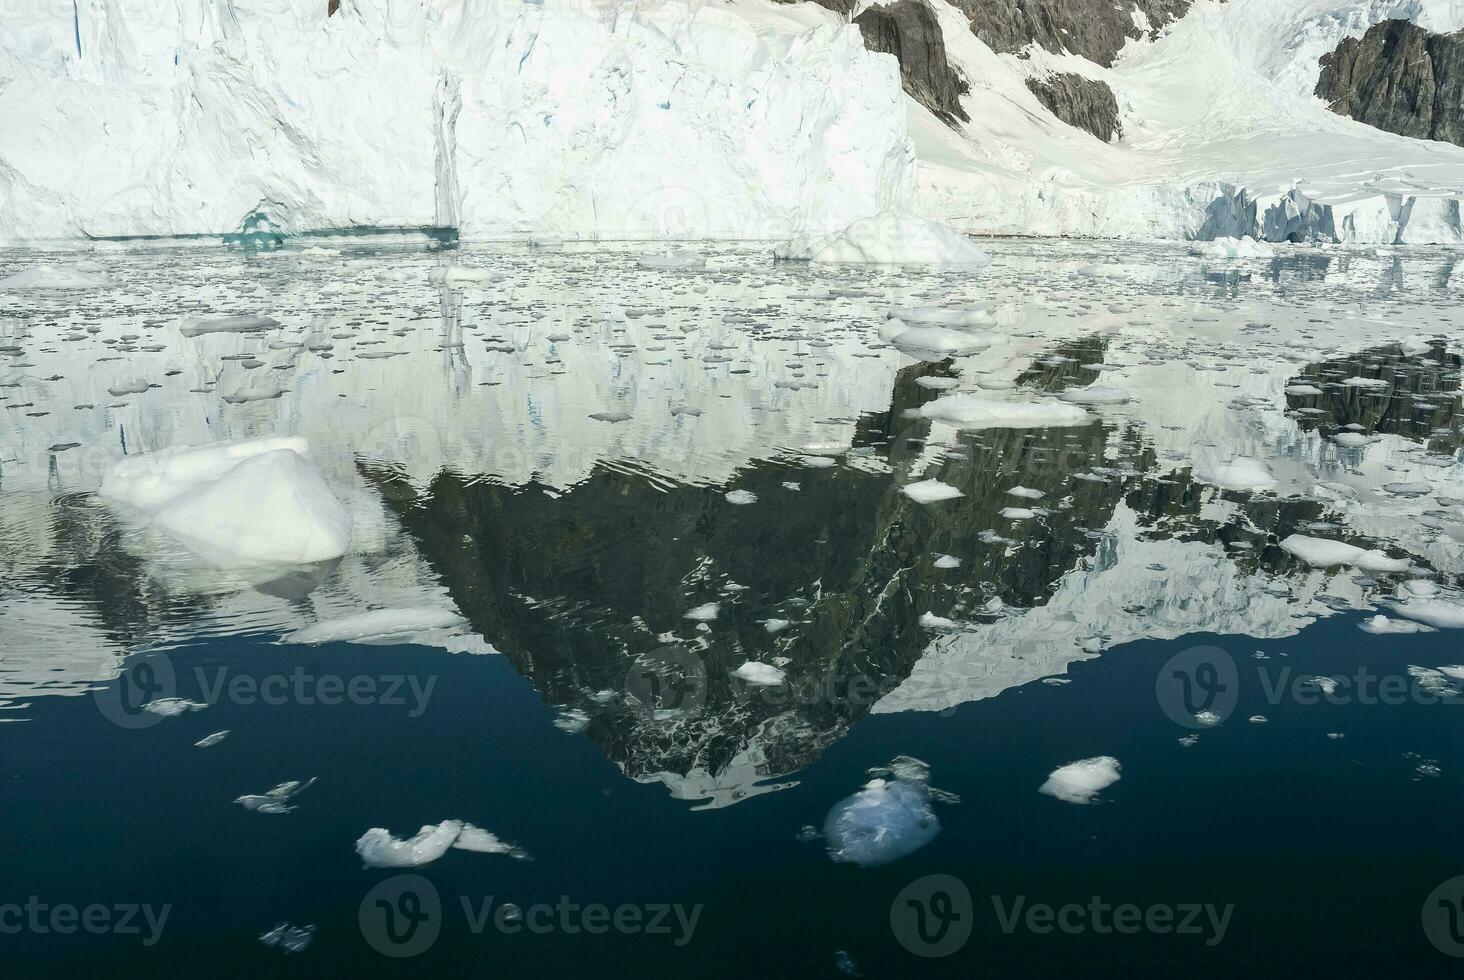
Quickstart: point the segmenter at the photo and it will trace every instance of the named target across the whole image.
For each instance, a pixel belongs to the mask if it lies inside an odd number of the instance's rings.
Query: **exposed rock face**
[[[1110,142],[1121,136],[1116,97],[1105,82],[1070,73],[1060,73],[1041,79],[1028,79],[1027,85],[1045,107],[1065,123],[1087,131],[1105,142]]]
[[[894,55],[900,63],[902,83],[906,92],[948,123],[969,120],[959,103],[959,97],[968,90],[968,85],[948,63],[942,31],[934,12],[924,0],[899,0],[891,5],[871,7],[855,18],[869,50]],[[831,0],[826,6],[843,0]]]
[[[1405,20],[1388,20],[1373,26],[1362,38],[1346,38],[1335,51],[1323,56],[1316,94],[1328,102],[1333,111],[1377,128],[1408,137],[1446,141],[1464,146],[1464,32],[1445,35],[1433,34]]]
[[[972,29],[983,42],[998,52],[1015,53],[1034,43],[1051,52],[1069,51],[1104,66],[1111,66],[1117,54],[1129,40],[1153,34],[1184,15],[1193,0],[1133,0],[1124,4],[1112,0],[952,0],[970,18]]]

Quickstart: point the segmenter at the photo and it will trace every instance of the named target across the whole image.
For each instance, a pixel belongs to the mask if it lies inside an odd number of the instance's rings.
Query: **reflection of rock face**
[[[854,19],[860,28],[867,48],[872,51],[893,54],[900,63],[903,88],[907,93],[948,123],[956,119],[967,121],[968,117],[959,104],[959,97],[968,90],[967,84],[948,63],[943,36],[934,12],[924,0],[899,0],[893,4],[870,7]]]
[[[1464,32],[1438,36],[1405,20],[1387,20],[1373,26],[1360,38],[1346,38],[1334,52],[1323,56],[1316,92],[1334,111],[1380,129],[1405,136],[1464,144]]]
[[[1070,73],[1060,73],[1041,79],[1029,79],[1027,85],[1043,105],[1063,122],[1086,131],[1107,143],[1121,137],[1117,102],[1113,93],[1105,82]]]
[[[1426,444],[1432,451],[1453,453],[1461,446],[1459,374],[1464,358],[1446,352],[1441,344],[1424,353],[1409,357],[1396,344],[1306,367],[1291,384],[1321,388],[1321,395],[1287,394],[1288,406],[1297,412],[1304,432],[1327,426],[1331,432],[1349,425],[1359,425],[1369,432],[1400,435]],[[1376,382],[1371,384],[1345,383],[1350,379]]]

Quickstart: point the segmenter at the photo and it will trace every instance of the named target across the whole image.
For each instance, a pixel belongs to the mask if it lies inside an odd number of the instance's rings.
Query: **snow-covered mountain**
[[[884,209],[915,212],[975,233],[1203,238],[1244,235],[1370,242],[1460,242],[1464,179],[1461,110],[1464,46],[1445,36],[1464,27],[1462,0],[818,0],[340,0],[53,0],[9,15],[0,46],[0,240],[440,227],[470,238],[515,235],[786,238],[796,231],[828,231]]]

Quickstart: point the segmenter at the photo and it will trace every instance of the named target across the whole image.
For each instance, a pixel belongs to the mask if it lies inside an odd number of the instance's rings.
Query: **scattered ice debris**
[[[823,828],[830,858],[836,862],[872,867],[888,864],[912,853],[930,842],[939,833],[940,824],[931,806],[932,792],[928,784],[928,769],[917,760],[898,759],[858,791],[836,804],[827,815]]]
[[[152,714],[168,718],[180,716],[187,713],[203,710],[210,705],[182,698],[172,698],[155,699],[142,705],[142,709]]]
[[[719,614],[721,606],[720,602],[709,602],[691,609],[684,614],[684,618],[696,621],[706,622],[716,619]]]
[[[280,642],[287,644],[310,645],[340,642],[364,644],[385,644],[411,642],[422,635],[455,630],[465,625],[463,617],[451,609],[424,606],[380,609],[321,621],[284,635]]]
[[[274,928],[260,935],[258,940],[268,947],[277,948],[288,954],[299,953],[308,948],[314,940],[318,928],[314,925],[296,927],[284,922],[277,924]]]
[[[297,808],[289,803],[316,781],[314,777],[305,781],[290,781],[282,783],[262,794],[240,796],[234,802],[248,810],[266,814],[282,814],[291,812]]]
[[[504,841],[491,832],[470,823],[464,823],[461,831],[452,845],[453,848],[475,853],[494,854],[504,854],[522,860],[530,860],[530,855],[521,848]]]
[[[1365,632],[1377,635],[1398,634],[1408,634],[1433,631],[1433,627],[1406,619],[1401,620],[1392,619],[1385,615],[1379,614],[1367,619],[1358,624],[1359,628]]]
[[[954,630],[960,628],[960,623],[954,620],[936,615],[927,611],[919,617],[918,624],[923,628],[942,630]]]
[[[1418,684],[1420,689],[1435,696],[1452,700],[1460,696],[1459,677],[1440,669],[1434,669],[1415,666],[1409,666],[1406,671]]]
[[[754,686],[778,686],[785,682],[785,672],[772,665],[755,661],[747,661],[733,672],[736,677]]]
[[[1178,744],[1186,748],[1193,747],[1199,740],[1199,734],[1191,733],[1177,738]]]
[[[123,459],[105,479],[100,490],[102,498],[140,511],[153,524],[203,557],[221,565],[310,564],[342,557],[350,544],[351,516],[308,458],[308,443],[299,438],[263,438],[191,448],[168,449]]]
[[[862,977],[862,973],[855,960],[849,952],[844,950],[840,950],[835,952],[835,966],[840,974],[854,978]]]
[[[1261,259],[1274,257],[1275,247],[1267,242],[1258,241],[1248,236],[1238,238],[1217,238],[1192,249],[1192,254],[1212,259]]]
[[[1299,534],[1292,534],[1280,542],[1280,547],[1313,567],[1331,567],[1339,565],[1346,565],[1373,572],[1399,572],[1407,570],[1411,563],[1406,559],[1392,559],[1380,550],[1368,550],[1333,540],[1311,537]]]
[[[671,271],[692,271],[704,269],[707,263],[705,258],[694,253],[673,250],[661,254],[642,256],[637,263],[642,269]]]
[[[1249,457],[1237,457],[1227,463],[1202,463],[1195,466],[1192,474],[1199,480],[1225,489],[1254,491],[1274,487],[1278,481],[1262,461]]]
[[[1039,788],[1039,792],[1069,803],[1080,804],[1090,804],[1096,795],[1119,779],[1121,767],[1119,761],[1110,756],[1099,756],[1070,763],[1053,770],[1044,784]]]
[[[194,746],[198,748],[209,748],[218,745],[230,735],[230,730],[221,730],[221,731],[213,733],[194,743]]]
[[[1089,387],[1068,389],[1057,395],[1062,401],[1079,405],[1111,405],[1122,404],[1128,401],[1130,396],[1127,391],[1116,387],[1095,385]]]
[[[415,836],[407,839],[396,839],[385,828],[371,828],[357,840],[355,848],[366,867],[391,868],[422,866],[438,859],[452,847],[464,829],[463,821],[447,820],[437,825],[424,825]]]
[[[725,495],[725,499],[730,503],[736,505],[747,505],[755,503],[758,499],[756,494],[750,491],[743,489],[738,489],[729,492]]]
[[[180,320],[178,326],[182,335],[186,337],[195,337],[208,334],[223,333],[247,333],[262,332],[280,327],[281,323],[270,316],[246,314],[214,317],[186,317]]]
[[[901,491],[908,497],[918,503],[927,504],[948,500],[964,496],[959,489],[934,479],[928,479],[903,486]]]
[[[842,232],[819,244],[810,254],[810,261],[817,263],[835,263],[956,266],[978,268],[991,264],[992,257],[978,248],[971,240],[958,231],[940,223],[887,211],[854,221]]]
[[[1057,402],[1020,402],[996,400],[972,394],[955,394],[941,397],[922,406],[920,411],[923,416],[964,429],[1061,427],[1087,425],[1097,419],[1078,406]]]
[[[0,280],[0,289],[55,289],[60,290],[106,288],[116,284],[102,272],[81,268],[60,266],[43,263]]]

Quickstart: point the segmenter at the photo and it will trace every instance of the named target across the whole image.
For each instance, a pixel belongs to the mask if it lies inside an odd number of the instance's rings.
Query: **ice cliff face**
[[[434,0],[344,0],[333,16],[316,0],[70,0],[39,5],[0,37],[0,238],[285,231],[384,226],[451,226],[470,238],[526,231],[613,237],[711,235],[772,237],[799,227],[830,229],[909,199],[915,175],[896,63],[864,51],[859,32],[817,8],[780,9],[759,0],[713,5],[582,0],[572,3]]]

